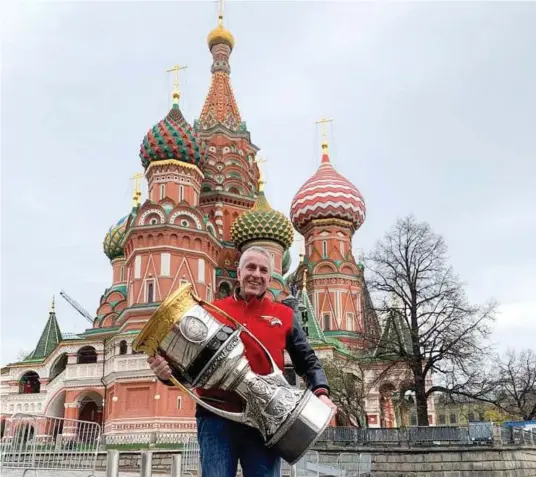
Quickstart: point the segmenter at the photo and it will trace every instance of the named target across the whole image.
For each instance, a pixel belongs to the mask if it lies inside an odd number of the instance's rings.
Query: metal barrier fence
[[[38,470],[59,470],[63,472],[78,471],[87,471],[89,477],[94,475],[99,448],[101,432],[101,428],[99,424],[92,422],[52,417],[23,414],[16,414],[6,420],[4,433],[0,447],[1,460],[0,469],[23,469],[22,477],[31,469],[38,476]]]
[[[406,446],[466,445],[485,444],[491,445],[498,444],[510,444],[515,445],[536,444],[536,429],[530,430],[520,428],[495,426],[490,422],[471,423],[467,426],[440,426],[397,428],[367,428],[333,427],[327,428],[318,440],[318,444],[327,443],[339,443],[352,444],[360,446]]]

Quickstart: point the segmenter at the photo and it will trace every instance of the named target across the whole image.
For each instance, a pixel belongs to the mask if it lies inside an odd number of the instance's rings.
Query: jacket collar
[[[249,300],[246,300],[240,293],[240,288],[238,285],[234,290],[233,296],[234,300],[239,301],[244,301],[251,302],[254,300],[258,300],[256,301],[262,302],[265,300],[266,296],[266,292],[260,295]]]

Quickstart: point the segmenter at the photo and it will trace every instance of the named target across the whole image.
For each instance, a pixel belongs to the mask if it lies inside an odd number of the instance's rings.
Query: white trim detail
[[[140,227],[141,226],[145,225],[145,218],[151,214],[155,214],[159,216],[161,220],[161,224],[165,223],[165,216],[163,212],[161,210],[157,209],[150,209],[146,211],[140,216],[140,218],[138,223]]]
[[[169,224],[174,224],[177,217],[181,216],[185,216],[191,218],[194,222],[198,230],[202,230],[202,227],[201,222],[197,216],[191,212],[180,210],[182,211],[177,211],[172,214],[169,220]]]

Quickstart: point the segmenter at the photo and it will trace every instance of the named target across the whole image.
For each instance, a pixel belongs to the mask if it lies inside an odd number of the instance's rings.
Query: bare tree
[[[16,356],[17,362],[20,362],[25,360],[27,356],[31,353],[23,349],[19,349]]]
[[[429,425],[427,399],[434,392],[463,391],[462,384],[478,376],[478,365],[490,350],[487,344],[495,311],[495,303],[489,303],[482,307],[469,304],[462,285],[447,262],[447,249],[444,239],[434,233],[426,222],[419,222],[412,216],[396,221],[393,228],[378,242],[366,261],[370,276],[368,284],[376,299],[376,308],[384,323],[384,330],[388,328],[389,332],[383,334],[376,353],[376,357],[405,363],[411,370],[416,400],[418,425]],[[431,381],[432,373],[438,385],[427,386]]]
[[[366,427],[365,408],[364,400],[365,396],[363,373],[356,360],[344,361],[345,362],[335,359],[323,360],[323,366],[330,385],[330,397],[338,408],[338,419],[344,421],[344,425],[359,427]]]
[[[497,360],[495,383],[496,387],[489,400],[501,411],[509,415],[516,416],[525,420],[532,420],[536,418],[536,353],[530,349],[524,349],[517,354],[514,350],[509,350],[502,359]]]

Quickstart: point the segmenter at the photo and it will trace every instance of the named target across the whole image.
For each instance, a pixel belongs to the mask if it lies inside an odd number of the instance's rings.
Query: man
[[[233,295],[212,303],[248,328],[267,349],[280,369],[284,370],[284,352],[286,348],[298,374],[306,379],[307,385],[319,398],[335,409],[334,405],[329,398],[329,388],[325,374],[300,325],[299,321],[292,308],[272,301],[265,294],[271,279],[273,265],[270,253],[262,247],[252,246],[242,254],[237,272],[239,287]],[[217,416],[201,406],[197,406],[196,413],[198,436],[203,477],[235,477],[239,460],[245,477],[275,477],[280,475],[280,459],[272,450],[267,448],[258,430]],[[199,396],[207,403],[217,408],[239,413],[243,407],[243,399],[235,393],[213,389],[197,389]],[[270,363],[262,349],[249,335],[242,333],[240,338],[244,341],[246,356],[253,371],[261,375],[267,375],[271,370]],[[161,357],[147,359],[151,368],[158,378],[167,384],[172,371],[165,360]],[[179,378],[174,370],[173,375]]]

